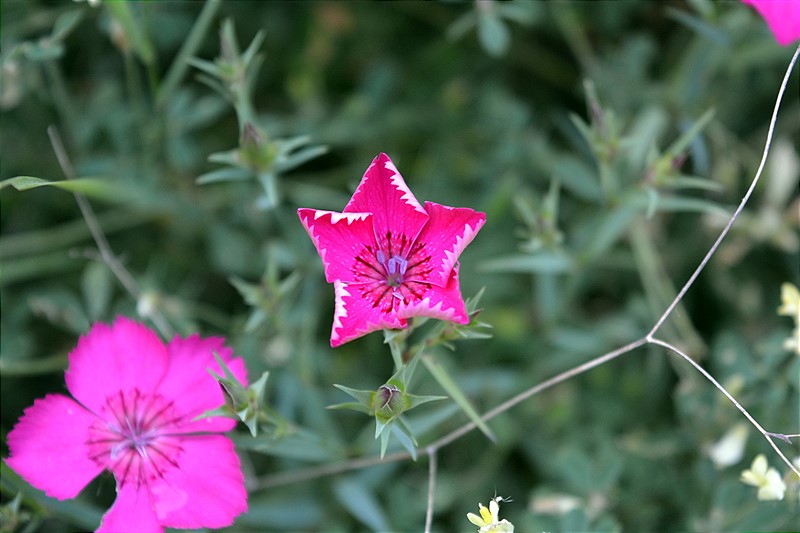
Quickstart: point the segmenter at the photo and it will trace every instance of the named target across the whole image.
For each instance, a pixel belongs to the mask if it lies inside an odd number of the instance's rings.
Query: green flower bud
[[[406,410],[406,399],[404,394],[397,386],[390,384],[384,384],[377,390],[373,399],[373,408],[376,416],[387,421]]]

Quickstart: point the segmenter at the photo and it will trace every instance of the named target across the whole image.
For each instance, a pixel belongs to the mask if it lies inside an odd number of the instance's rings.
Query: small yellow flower
[[[715,465],[718,469],[730,466],[737,463],[742,459],[749,431],[749,425],[743,421],[733,426],[721,439],[711,446],[708,453]]]
[[[777,310],[779,315],[793,317],[796,324],[800,322],[800,290],[793,284],[786,282],[781,285],[781,298],[782,304]]]
[[[786,490],[786,486],[778,471],[774,468],[768,467],[767,459],[764,454],[759,454],[754,460],[750,469],[742,472],[740,480],[744,483],[758,487],[758,500],[764,501],[769,500],[782,500]]]
[[[784,341],[784,348],[797,354],[800,355],[800,290],[794,285],[788,282],[781,285],[781,297],[782,303],[777,311],[779,315],[792,317],[795,323],[796,328],[792,331],[792,335]]]
[[[479,527],[479,533],[513,533],[515,527],[505,519],[499,520],[499,501],[504,501],[502,497],[496,497],[489,501],[489,509],[479,502],[479,510],[480,516],[470,513],[467,514],[468,520],[473,524]]]

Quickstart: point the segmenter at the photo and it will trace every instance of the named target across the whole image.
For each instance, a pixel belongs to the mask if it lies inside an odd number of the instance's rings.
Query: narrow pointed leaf
[[[683,152],[686,148],[710,121],[714,116],[715,112],[713,108],[708,110],[685,132],[664,152],[674,157]]]
[[[371,408],[373,400],[374,395],[374,391],[362,390],[353,389],[342,385],[337,384],[333,384],[333,386],[340,390],[344,392],[355,399],[361,404],[367,407],[367,408]]]
[[[487,425],[480,417],[466,397],[444,367],[442,366],[429,355],[422,355],[423,362],[436,380],[453,399],[476,426],[493,442],[496,440],[494,435]]]
[[[385,455],[386,451],[388,447],[388,443],[391,435],[391,431],[382,431],[386,426],[381,427],[381,445],[380,456],[382,460]]]
[[[442,400],[447,399],[447,396],[438,396],[426,395],[424,396],[420,395],[406,394],[406,399],[408,400],[408,404],[405,410],[407,411],[428,402]]]
[[[392,427],[392,433],[406,450],[408,451],[411,456],[413,461],[417,461],[417,454],[416,452],[418,444],[410,430],[400,418],[398,418],[398,423]]]
[[[388,531],[392,530],[385,512],[382,508],[374,493],[368,489],[364,483],[359,483],[350,479],[344,479],[334,484],[334,493],[339,503],[370,530],[375,531]]]
[[[326,409],[334,410],[343,409],[347,409],[356,411],[364,413],[368,415],[372,415],[373,414],[371,409],[359,403],[353,402],[347,402],[343,403],[335,404],[327,406],[326,405]]]
[[[542,251],[534,254],[518,254],[499,257],[486,261],[480,265],[480,270],[491,272],[506,272],[529,273],[554,274],[567,272],[573,268],[573,262],[570,256],[563,253],[556,253],[552,251]]]
[[[227,181],[243,181],[252,178],[253,174],[250,170],[236,167],[231,168],[224,168],[202,174],[196,178],[195,182],[199,185]]]
[[[44,186],[52,186],[66,191],[86,194],[88,196],[102,198],[121,198],[126,195],[124,192],[107,181],[95,178],[82,178],[71,180],[55,181],[51,181],[36,177],[30,176],[17,176],[0,181],[0,190],[10,186],[19,191],[24,191]]]
[[[135,15],[132,10],[131,4],[124,2],[105,2],[104,5],[108,10],[111,15],[121,26],[134,52],[144,64],[150,65],[154,62],[155,54],[153,45],[145,31],[144,26],[141,22]]]

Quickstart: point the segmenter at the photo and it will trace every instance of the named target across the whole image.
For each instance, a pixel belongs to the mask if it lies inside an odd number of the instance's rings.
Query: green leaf
[[[728,34],[720,29],[709,24],[697,17],[682,10],[677,9],[666,5],[665,10],[666,16],[680,23],[716,45],[721,45],[726,46],[730,44],[731,40]],[[710,13],[707,15],[709,19],[713,19]],[[696,6],[703,4],[695,3]]]
[[[534,254],[519,254],[500,257],[483,262],[480,266],[480,270],[490,272],[540,273],[538,274],[546,273],[550,274],[559,273],[564,273],[570,271],[574,266],[572,258],[564,253],[558,253],[550,251],[542,251]]]
[[[410,429],[403,420],[402,418],[397,418],[396,423],[392,427],[392,434],[410,454],[413,461],[417,461],[417,451],[418,443]]]
[[[58,59],[63,55],[64,47],[61,42],[49,40],[37,43],[28,42],[21,44],[20,49],[26,59],[36,62],[40,62]]]
[[[340,504],[358,520],[373,531],[391,531],[387,517],[375,495],[367,487],[364,483],[360,483],[350,479],[343,479],[336,482],[333,487],[335,495]]]
[[[498,2],[496,8],[497,13],[505,19],[512,20],[520,24],[527,25],[531,25],[541,14],[541,8],[543,7],[536,2]]]
[[[287,172],[299,166],[328,152],[328,147],[323,145],[321,146],[313,146],[302,149],[290,155],[281,154],[277,159],[275,163],[275,171],[281,173]]]
[[[708,110],[686,131],[675,141],[674,141],[664,153],[669,156],[675,157],[682,153],[686,148],[710,121],[714,116],[715,112],[713,108]]]
[[[189,35],[184,41],[178,53],[172,62],[162,84],[158,88],[156,100],[160,107],[167,101],[191,64],[190,59],[200,45],[214,19],[222,0],[209,0],[204,2],[202,12],[196,20]]]
[[[218,78],[221,77],[221,71],[218,65],[210,61],[194,57],[192,57],[187,59],[187,63],[192,66],[208,74],[214,78]]]
[[[603,200],[603,194],[597,174],[596,170],[591,167],[584,162],[572,156],[565,156],[560,158],[555,164],[552,170],[554,175],[563,187],[582,199],[600,204]]]
[[[725,187],[719,183],[706,178],[682,175],[668,178],[663,184],[665,187],[677,189],[695,189],[719,192],[724,190]]]
[[[334,384],[333,386],[349,395],[358,401],[358,403],[368,408],[370,415],[372,412],[372,405],[375,392],[373,391],[353,389],[339,384]]]
[[[208,156],[208,161],[217,163],[226,164],[233,166],[238,166],[242,164],[238,149],[234,149],[222,152],[217,152],[213,153]]]
[[[0,287],[23,280],[34,279],[43,275],[62,272],[80,268],[82,263],[70,258],[66,252],[62,250],[58,251],[7,259],[0,260]]]
[[[374,414],[371,408],[366,407],[360,403],[352,402],[343,402],[345,403],[334,404],[327,406],[326,405],[326,409],[334,410],[343,409],[352,410],[366,414],[371,416]]]
[[[61,41],[69,35],[83,18],[84,10],[80,9],[75,9],[63,13],[56,19],[51,36],[51,39]]]
[[[111,274],[108,268],[105,264],[97,262],[90,262],[84,271],[81,280],[81,284],[84,300],[89,318],[93,321],[97,321],[103,318],[111,298],[113,287]]]
[[[627,230],[631,222],[640,209],[645,209],[648,203],[640,201],[646,197],[640,194],[639,200],[629,201],[620,206],[616,209],[602,215],[598,221],[592,225],[591,236],[581,257],[582,261],[590,262],[610,248]]]
[[[229,181],[244,181],[253,178],[253,172],[248,169],[246,169],[235,167],[224,168],[202,174],[196,178],[195,182],[199,185],[203,185],[213,183]]]
[[[507,51],[510,45],[510,33],[504,22],[494,13],[481,13],[478,19],[478,37],[484,49],[491,55],[497,57],[504,55]]]
[[[138,16],[134,13],[131,6],[136,5],[126,2],[113,2],[104,2],[104,5],[110,14],[122,28],[134,52],[144,64],[150,65],[154,63],[155,55],[154,49],[141,21]]]
[[[406,394],[405,397],[408,401],[405,411],[410,410],[418,406],[428,402],[441,400],[448,399],[444,396],[422,395]]]
[[[447,371],[441,364],[428,354],[422,356],[423,362],[436,380],[454,400],[476,426],[493,442],[496,440],[494,435],[487,425],[480,417],[471,404]]]
[[[118,188],[107,181],[95,178],[81,178],[72,180],[54,181],[50,181],[40,178],[29,176],[18,176],[6,179],[0,182],[0,190],[10,186],[19,191],[25,191],[44,186],[51,186],[71,192],[78,193],[82,193],[88,196],[107,199],[114,198],[119,199],[123,197],[124,193]]]
[[[62,372],[68,367],[68,355],[64,353],[34,359],[20,358],[5,356],[0,356],[0,374],[4,377],[12,377],[35,376],[49,373]]]
[[[731,214],[729,210],[719,204],[709,201],[697,198],[675,197],[659,197],[656,208],[660,211],[673,212],[694,212],[712,214],[725,218],[729,218]]]
[[[474,10],[470,10],[459,17],[448,27],[446,34],[448,39],[455,40],[460,39],[476,25],[478,20],[478,15]]]
[[[255,58],[265,38],[265,34],[263,30],[259,30],[244,53],[241,56],[241,62],[246,68],[251,65]]]

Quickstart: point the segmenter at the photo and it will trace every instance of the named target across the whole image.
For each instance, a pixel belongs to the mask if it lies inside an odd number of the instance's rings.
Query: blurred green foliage
[[[757,169],[774,98],[792,51],[778,46],[756,13],[738,2],[218,2],[87,3],[5,0],[1,5],[0,181],[26,175],[0,192],[0,372],[2,441],[25,407],[48,392],[62,392],[66,355],[91,322],[158,309],[178,333],[223,334],[247,362],[251,377],[270,371],[267,400],[289,429],[252,438],[245,427],[235,435],[250,488],[250,509],[232,528],[243,531],[419,530],[425,518],[428,475],[426,461],[392,463],[270,488],[270,475],[379,453],[370,416],[324,408],[349,398],[332,384],[374,391],[394,373],[388,348],[377,333],[332,350],[327,346],[334,300],[318,259],[294,212],[298,206],[340,210],[375,154],[388,152],[418,198],[487,212],[487,224],[462,257],[461,280],[465,297],[484,289],[479,320],[492,325],[493,339],[476,338],[427,351],[481,412],[556,373],[644,335],[707,250]],[[476,430],[439,451],[434,530],[469,531],[465,515],[494,494],[514,497],[502,512],[521,531],[792,530],[800,519],[796,483],[784,502],[762,502],[738,478],[757,452],[785,471],[753,430],[738,464],[716,469],[707,452],[742,417],[716,390],[684,362],[653,348],[642,349],[538,395],[490,422],[496,444]],[[798,282],[798,72],[793,73],[781,112],[770,166],[740,222],[662,330],[663,337],[691,352],[769,431],[798,432],[800,359],[781,348],[793,325],[776,315],[782,281]],[[94,483],[74,502],[49,500],[2,465],[3,529],[57,531],[94,528],[115,493],[110,477]],[[111,246],[143,288],[137,303],[104,267],[71,193],[39,182],[64,179],[45,130],[55,124],[82,181],[71,186],[89,195]],[[405,420],[422,446],[469,420],[450,399],[424,404]],[[434,395],[442,392],[430,371],[417,369],[411,391]],[[791,458],[800,455],[797,441],[780,445]]]

